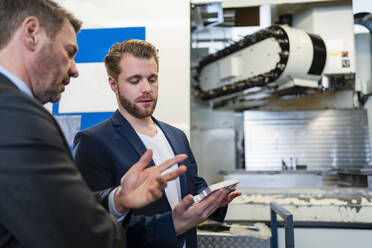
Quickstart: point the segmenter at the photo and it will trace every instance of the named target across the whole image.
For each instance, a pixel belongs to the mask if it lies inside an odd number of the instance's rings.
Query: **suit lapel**
[[[122,116],[118,110],[117,110],[111,118],[115,128],[134,148],[138,152],[139,157],[143,155],[146,150],[146,148],[142,141],[136,132],[127,120]],[[153,118],[156,124],[160,127],[167,139],[175,155],[180,154],[185,152],[180,148],[182,147],[176,137],[174,131],[173,131],[161,122],[160,122]],[[181,193],[182,199],[186,195],[187,191],[187,177],[185,172],[180,178]],[[169,206],[169,203],[166,195],[163,191],[163,196],[166,200],[166,201]],[[147,167],[154,166],[153,159]]]
[[[137,152],[140,158],[143,154],[144,154],[147,148],[146,147],[134,129],[126,119],[122,116],[118,110],[114,113],[114,114],[111,119],[112,119],[115,129],[132,145]],[[164,190],[163,191],[163,196],[160,200],[159,198],[160,204],[162,204],[167,209],[171,209],[169,202]],[[155,165],[154,161],[152,159],[151,161],[147,167],[150,167]]]
[[[127,120],[122,116],[118,110],[117,110],[111,118],[115,128],[134,148],[137,152],[140,158],[146,151],[146,148],[142,141],[136,132]],[[155,165],[153,161],[154,160],[152,160],[147,167],[153,166]]]
[[[158,121],[154,118],[153,119],[163,132],[167,139],[175,155],[181,154],[186,152],[182,149],[183,145],[179,143],[183,141],[181,140],[175,136],[175,132],[163,123]],[[187,193],[187,177],[185,172],[184,174],[180,176],[181,195],[182,197],[181,198],[183,199]]]

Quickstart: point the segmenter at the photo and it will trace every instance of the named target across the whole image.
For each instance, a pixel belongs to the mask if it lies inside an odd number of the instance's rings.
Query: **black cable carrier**
[[[249,88],[258,86],[260,87],[267,86],[268,83],[273,82],[278,79],[285,69],[289,55],[289,41],[286,32],[278,25],[274,25],[250,35],[248,35],[239,41],[213,54],[209,55],[200,61],[197,70],[197,75],[195,79],[199,82],[200,73],[205,66],[257,43],[269,38],[275,38],[282,50],[279,54],[280,60],[276,65],[275,69],[263,74],[262,74],[235,82],[235,83],[206,91],[203,91],[199,85],[196,86],[197,94],[201,99],[207,101],[219,97],[239,92]]]

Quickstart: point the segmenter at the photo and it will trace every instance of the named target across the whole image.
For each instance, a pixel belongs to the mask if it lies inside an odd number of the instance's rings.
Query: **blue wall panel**
[[[77,35],[77,39],[79,50],[75,58],[76,63],[103,63],[105,56],[112,45],[117,42],[121,42],[130,39],[136,39],[145,40],[145,34],[146,32],[145,27],[129,27],[127,28],[94,29],[84,29]],[[81,116],[80,130],[90,127],[111,117],[114,112],[100,112],[78,113],[59,113],[59,104],[57,103],[53,105],[53,116],[74,116],[78,115]],[[65,133],[65,137],[71,137],[71,135],[66,135],[66,132],[69,132],[70,128],[60,126]],[[72,140],[67,140],[71,148]]]
[[[78,63],[88,63],[103,62],[105,56],[112,45],[117,42],[121,42],[125,40],[132,39],[138,39],[145,40],[145,27],[132,27],[128,28],[123,28],[101,29],[85,29],[81,30],[77,36],[77,40],[79,48],[79,50],[74,60]]]

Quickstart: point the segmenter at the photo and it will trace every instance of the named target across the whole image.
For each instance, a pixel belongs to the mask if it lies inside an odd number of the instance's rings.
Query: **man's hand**
[[[177,235],[179,235],[199,224],[205,221],[220,205],[222,201],[227,195],[228,191],[224,189],[220,189],[207,197],[200,202],[194,205],[191,205],[194,203],[193,196],[189,195],[185,196],[181,202],[176,205],[172,212],[173,221],[175,229]]]
[[[235,192],[236,189],[234,187],[234,189],[229,192],[231,193],[228,193],[222,201],[219,207],[224,207],[228,205],[233,199],[241,195],[241,192]]]
[[[129,209],[139,208],[145,206],[154,201],[162,197],[162,190],[167,186],[167,182],[176,178],[181,175],[186,171],[186,167],[182,165],[176,169],[164,175],[161,175],[162,172],[175,164],[179,163],[188,157],[184,154],[178,155],[173,158],[168,160],[157,166],[153,166],[149,168],[146,167],[152,159],[152,152],[149,148],[136,164],[132,166],[130,170],[122,177],[121,184],[117,189],[115,193],[115,207],[121,214]]]

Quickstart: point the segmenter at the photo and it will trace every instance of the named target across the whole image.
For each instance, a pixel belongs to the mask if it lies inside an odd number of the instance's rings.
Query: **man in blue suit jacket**
[[[240,193],[221,190],[213,194],[203,202],[194,205],[192,196],[201,192],[207,185],[204,179],[198,176],[196,162],[185,134],[180,130],[157,120],[152,115],[156,106],[158,91],[158,60],[157,49],[148,42],[136,40],[130,40],[125,42],[114,44],[105,59],[105,63],[111,88],[116,94],[118,102],[118,109],[111,118],[97,125],[78,133],[74,142],[74,149],[75,159],[81,174],[93,191],[99,190],[120,185],[121,178],[148,148],[153,150],[153,160],[149,166],[153,166],[177,154],[187,154],[188,158],[183,162],[188,171],[179,178],[169,182],[162,198],[143,208],[134,210],[128,233],[128,247],[183,247],[192,248],[197,246],[195,226],[209,217],[222,222],[226,213],[228,203]],[[177,164],[169,170],[177,168]]]

